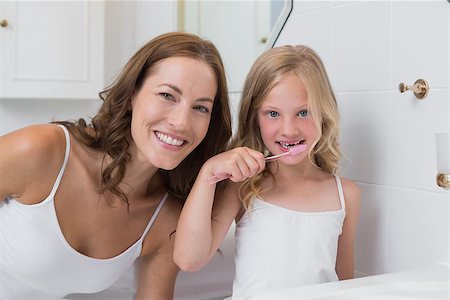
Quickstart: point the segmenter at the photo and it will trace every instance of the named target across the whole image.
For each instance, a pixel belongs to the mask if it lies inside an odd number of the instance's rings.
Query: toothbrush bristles
[[[307,146],[308,145],[303,144],[299,144],[295,146],[294,146],[289,149],[289,154],[294,156],[299,154],[305,150],[306,150]]]

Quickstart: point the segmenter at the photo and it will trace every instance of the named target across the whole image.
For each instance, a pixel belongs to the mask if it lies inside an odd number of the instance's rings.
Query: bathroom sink
[[[308,298],[312,300],[327,300],[331,299],[336,300],[403,300],[408,299],[412,300],[417,299],[428,300],[449,299],[449,286],[448,282],[441,281],[431,282],[424,282],[410,281],[408,282],[397,282],[362,286],[329,293],[326,295]]]
[[[253,300],[267,300],[271,299],[296,300],[385,300],[450,300],[450,265],[446,264],[437,264],[429,267],[407,271],[366,277],[348,280],[280,290],[262,293],[250,298]]]

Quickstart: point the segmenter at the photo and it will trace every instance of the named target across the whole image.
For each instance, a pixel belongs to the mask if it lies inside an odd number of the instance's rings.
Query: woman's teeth
[[[183,140],[179,140],[171,137],[159,132],[156,132],[156,135],[159,140],[167,144],[175,146],[181,146],[184,142]]]

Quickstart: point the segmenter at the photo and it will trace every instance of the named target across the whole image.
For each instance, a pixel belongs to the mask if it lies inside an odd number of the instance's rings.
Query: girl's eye
[[[307,117],[309,113],[308,112],[307,110],[301,110],[298,114],[299,116],[305,118],[303,117]]]
[[[271,118],[274,118],[278,116],[279,114],[278,112],[274,111],[270,111],[265,114]]]
[[[163,97],[163,98],[167,100],[172,100],[170,101],[174,100],[174,98],[171,94],[163,92],[160,92],[159,95]]]
[[[193,108],[203,113],[209,113],[209,109],[207,107],[200,105],[196,106]]]

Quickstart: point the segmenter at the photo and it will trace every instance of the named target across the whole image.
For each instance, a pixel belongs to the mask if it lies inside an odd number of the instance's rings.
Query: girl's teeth
[[[297,145],[301,143],[301,141],[291,144],[282,142],[280,142],[280,145],[284,148],[289,148]]]
[[[161,141],[167,144],[175,146],[180,146],[184,143],[182,142],[184,141],[176,139],[166,135],[159,132],[157,132],[156,135],[160,141]]]

